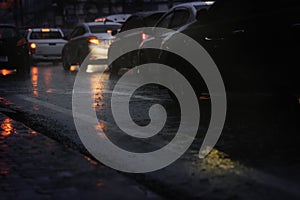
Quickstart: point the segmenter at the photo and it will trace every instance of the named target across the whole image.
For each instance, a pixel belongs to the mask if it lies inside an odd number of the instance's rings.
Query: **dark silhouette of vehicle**
[[[297,95],[300,91],[299,82],[300,62],[299,58],[300,46],[300,2],[296,0],[279,1],[275,0],[271,1],[239,0],[217,0],[207,12],[203,10],[198,13],[198,21],[181,32],[194,39],[206,49],[216,63],[223,78],[227,92],[270,92],[273,94],[290,94]],[[166,64],[175,68],[187,77],[197,92],[207,92],[206,88],[200,83],[201,77],[188,63],[183,64],[183,60],[166,52],[160,52],[160,62]],[[164,44],[168,49],[172,48],[172,36]]]
[[[26,39],[21,35],[16,27],[12,25],[0,25],[0,69],[9,69],[7,70],[15,69],[18,75],[19,74],[24,75],[29,74],[30,70],[30,60],[28,43]]]
[[[161,17],[154,27],[157,27],[166,29],[170,29],[181,32],[193,24],[197,22],[197,12],[201,10],[207,10],[215,2],[211,1],[203,2],[200,1],[196,2],[191,2],[187,3],[179,4],[173,7],[165,14]],[[171,37],[172,32],[166,32],[162,34],[156,31],[157,29],[153,28],[153,30],[147,33],[148,37],[144,40],[143,40],[139,46],[138,57],[137,62],[140,64],[150,61],[153,62],[157,61],[158,55],[157,51],[151,49],[146,49],[154,44],[162,44],[166,38]]]
[[[148,37],[141,29],[139,31],[126,35],[122,38],[118,37],[116,39],[109,48],[108,57],[110,60],[112,54],[117,52],[118,55],[122,55],[120,58],[115,61],[109,66],[111,75],[117,75],[121,68],[126,69],[134,67],[136,63],[137,52],[134,51],[123,55],[122,43],[125,39],[131,41],[130,45],[135,49],[138,49],[140,43]],[[155,24],[165,12],[161,11],[150,11],[148,12],[142,12],[136,13],[130,16],[123,25],[121,29],[120,33],[130,30],[140,28],[147,27],[151,27],[155,25]]]

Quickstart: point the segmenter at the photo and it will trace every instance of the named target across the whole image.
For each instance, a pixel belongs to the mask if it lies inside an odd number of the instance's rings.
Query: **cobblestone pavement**
[[[101,165],[82,155],[60,144],[55,141],[32,130],[24,126],[22,123],[15,121],[0,113],[0,122],[1,126],[0,133],[0,199],[11,199],[15,200],[20,199],[112,199],[160,199],[162,198],[137,183],[121,174]]]

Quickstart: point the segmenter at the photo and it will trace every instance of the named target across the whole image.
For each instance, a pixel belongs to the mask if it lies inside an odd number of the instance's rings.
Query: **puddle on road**
[[[6,137],[12,134],[13,130],[12,120],[9,118],[5,118],[7,119],[4,119],[1,125],[1,135],[5,137]]]
[[[0,124],[1,130],[0,139],[0,141],[5,139],[5,138],[10,136],[13,135],[19,135],[26,134],[34,135],[38,134],[34,131],[27,129],[25,131],[25,129],[18,131],[17,130],[17,126],[12,119],[8,118],[0,118],[0,120],[1,126]]]
[[[6,175],[10,174],[11,169],[10,168],[7,159],[6,155],[11,151],[11,147],[5,142],[7,138],[12,137],[26,135],[35,135],[38,133],[37,132],[19,127],[18,126],[12,119],[1,115],[0,118],[0,150],[1,154],[0,165],[0,175]]]
[[[231,159],[228,155],[216,149],[213,149],[206,157],[199,162],[198,157],[199,159],[199,154],[195,152],[194,156],[197,157],[197,161],[195,161],[192,163],[195,168],[202,171],[210,172],[217,175],[222,175],[235,171],[235,173],[239,173],[237,169],[237,167],[241,165],[239,163],[232,160]]]
[[[32,88],[32,92],[34,96],[34,97],[38,97],[39,95],[38,85],[39,75],[39,71],[38,67],[34,66],[34,68],[33,66],[31,70],[32,72],[31,78]]]

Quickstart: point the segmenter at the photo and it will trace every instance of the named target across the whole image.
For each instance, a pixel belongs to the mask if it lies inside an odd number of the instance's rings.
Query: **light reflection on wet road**
[[[291,133],[299,130],[292,121],[280,124],[282,119],[272,113],[266,114],[270,108],[261,108],[251,104],[241,104],[240,107],[234,108],[228,113],[229,117],[226,123],[223,134],[215,150],[203,161],[196,160],[196,156],[200,147],[202,138],[209,120],[207,116],[203,116],[204,122],[200,128],[198,138],[183,158],[186,162],[184,166],[186,171],[181,173],[185,174],[190,170],[214,177],[227,175],[233,172],[237,174],[244,170],[245,166],[256,168],[284,180],[291,180],[297,183],[300,173],[297,169],[300,165],[296,146],[300,136]],[[48,130],[45,132],[55,132],[53,138],[64,140],[65,137],[76,144],[80,143],[74,127],[71,110],[72,106],[72,92],[74,81],[76,77],[76,66],[72,66],[72,70],[68,72],[64,71],[61,65],[54,66],[50,63],[39,63],[31,68],[31,76],[26,79],[19,79],[12,73],[4,71],[0,79],[0,96],[4,98],[2,104],[8,101],[20,111],[24,112],[23,116],[28,117],[27,121],[34,126],[41,126],[41,130]],[[169,97],[167,91],[162,91],[157,88],[150,86],[136,92],[132,100],[134,104],[131,109],[133,120],[140,125],[144,125],[149,122],[147,110],[154,103],[161,103],[168,111],[168,121],[162,135],[148,140],[138,141],[121,133],[112,119],[109,100],[112,93],[112,86],[115,81],[109,80],[108,74],[103,75],[100,82],[96,82],[98,73],[90,73],[90,81],[91,89],[95,91],[94,106],[100,121],[94,127],[99,133],[99,137],[110,140],[128,150],[134,150],[143,152],[157,149],[163,146],[173,138],[178,126],[179,116],[177,106]],[[1,125],[3,130],[1,134],[13,134],[13,129],[8,120]],[[201,110],[204,115],[209,115],[209,99],[201,97],[203,104]],[[295,163],[292,167],[284,163]],[[126,85],[123,90],[126,94],[126,88],[131,86]],[[171,165],[171,171],[178,168]],[[4,107],[12,107],[12,105],[5,105]],[[106,133],[99,131],[105,129]],[[289,125],[289,129],[284,128]],[[293,141],[289,140],[291,136]]]
[[[1,134],[0,135],[0,191],[1,195],[0,199],[121,199],[164,199],[149,190],[124,176],[123,176],[108,168],[104,168],[95,161],[90,158],[72,150],[47,137],[41,135],[18,122],[0,113]]]

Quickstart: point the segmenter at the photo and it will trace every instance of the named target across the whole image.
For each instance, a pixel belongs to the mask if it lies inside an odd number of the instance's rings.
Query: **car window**
[[[62,39],[63,37],[61,33],[62,32],[57,31],[45,32],[37,31],[39,32],[35,31],[31,33],[30,38],[31,39]]]
[[[14,38],[18,36],[18,34],[15,28],[9,27],[0,27],[0,39],[5,39]]]
[[[129,30],[136,28],[147,27],[153,27],[157,22],[163,14],[164,13],[156,13],[145,17],[133,16],[128,19],[124,24],[122,27],[120,32],[126,31]]]
[[[144,26],[143,22],[141,18],[137,16],[133,16],[129,18],[123,25],[121,29],[121,32],[129,30],[136,28],[139,28]]]
[[[80,27],[75,28],[73,32],[71,34],[71,38],[74,38],[82,35],[86,33],[86,31],[84,27],[80,26]]]
[[[144,20],[147,27],[151,27],[155,25],[155,22],[156,24],[158,20],[162,17],[163,13],[158,13],[154,14],[145,18]]]
[[[107,33],[108,30],[116,31],[116,30],[120,29],[120,25],[90,25],[89,28],[92,34],[93,33]]]
[[[157,24],[156,26],[158,27],[165,28],[169,28],[170,23],[173,16],[174,12],[170,12],[172,13],[169,13],[161,19],[160,20]]]
[[[170,24],[169,28],[171,28],[171,29],[180,27],[186,24],[187,24],[189,17],[190,14],[189,14],[188,10],[185,10],[181,9],[183,10],[175,10],[173,17]]]

